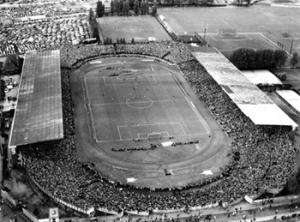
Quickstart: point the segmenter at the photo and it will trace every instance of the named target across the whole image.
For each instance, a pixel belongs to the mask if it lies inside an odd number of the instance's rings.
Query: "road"
[[[15,218],[16,220],[16,222],[27,222],[30,220],[26,220],[21,212],[22,211],[18,211],[14,210],[6,204],[0,204],[1,208],[0,215],[0,221],[3,222],[11,222],[11,219]]]

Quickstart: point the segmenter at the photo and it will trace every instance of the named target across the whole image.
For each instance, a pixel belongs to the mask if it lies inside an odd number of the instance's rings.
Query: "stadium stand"
[[[35,52],[25,54],[25,57],[22,71],[20,87],[19,88],[18,99],[9,142],[9,146],[11,147],[45,141],[63,138],[63,126],[62,103],[61,83],[60,62],[60,53],[58,49],[53,51]]]
[[[274,74],[267,70],[253,70],[249,71],[242,71],[242,73],[252,84],[259,85],[269,85],[267,86],[276,85],[282,85],[282,83]]]
[[[299,94],[292,90],[276,90],[277,94],[293,108],[298,112],[300,112],[300,98]]]
[[[255,125],[266,125],[291,126],[294,130],[298,125],[285,113],[266,95],[256,86],[249,81],[225,56],[217,52],[193,52],[194,57],[204,66],[207,71],[226,93],[245,115],[249,117]]]
[[[222,203],[231,203],[247,194],[259,194],[270,189],[276,189],[281,190],[295,170],[295,157],[296,151],[290,137],[290,127],[278,126],[264,126],[254,125],[241,111],[202,66],[191,55],[184,44],[170,42],[158,43],[117,45],[115,49],[110,45],[67,46],[61,50],[62,74],[62,87],[65,139],[49,143],[39,143],[23,147],[20,151],[24,159],[24,167],[28,175],[40,188],[47,195],[64,201],[86,211],[92,207],[101,211],[130,212],[134,211],[143,212],[167,212],[182,211],[186,209],[200,209],[204,206]],[[72,73],[71,68],[78,68],[86,62],[101,55],[131,54],[150,55],[160,58],[169,51],[171,52],[165,59],[178,65],[182,71],[185,78],[190,83],[198,97],[206,104],[209,110],[222,128],[232,140],[232,161],[219,176],[200,184],[192,184],[182,189],[156,191],[136,188],[111,181],[96,171],[86,166],[78,159],[77,148],[79,144],[74,133],[75,128],[74,121],[74,105],[72,101],[69,77]]]

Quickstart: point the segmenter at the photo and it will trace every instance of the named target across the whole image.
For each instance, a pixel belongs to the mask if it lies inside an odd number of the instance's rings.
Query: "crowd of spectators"
[[[1,7],[0,14],[0,56],[2,56],[17,53],[24,53],[31,50],[52,49],[56,49],[66,44],[77,44],[86,39],[91,38],[88,20],[88,9],[75,5],[70,2],[56,2],[53,1],[44,3],[17,4]]]
[[[4,28],[0,30],[0,45],[2,46],[0,49],[0,55],[5,55],[9,54],[13,51],[15,53],[23,53],[33,50],[50,49],[55,49],[59,48],[63,45],[68,44],[78,44],[81,40],[85,39],[90,38],[89,31],[89,25],[86,19],[86,16],[75,16],[77,17],[56,19],[55,20],[49,19],[38,21],[32,22],[21,22],[12,26]],[[17,52],[14,50],[18,50]]]
[[[61,53],[62,66],[67,67],[62,69],[64,121],[66,138],[57,142],[32,145],[24,149],[20,149],[25,159],[25,167],[29,175],[45,190],[54,196],[79,207],[86,209],[91,206],[104,208],[118,212],[125,210],[129,211],[134,210],[150,212],[155,209],[189,208],[195,206],[200,206],[212,203],[229,203],[248,194],[257,194],[269,189],[281,189],[286,183],[289,176],[294,173],[295,163],[295,151],[289,134],[291,129],[283,127],[267,127],[255,126],[237,107],[222,90],[206,71],[191,55],[182,43],[162,43],[140,44],[132,45],[102,46],[94,45],[85,47],[81,46],[65,47]],[[72,73],[72,68],[77,68],[85,62],[85,58],[89,59],[102,55],[134,54],[151,55],[159,59],[162,57],[177,64],[197,96],[206,104],[209,110],[222,128],[232,140],[232,152],[230,164],[222,170],[221,174],[203,184],[194,184],[182,189],[158,190],[140,189],[110,181],[101,176],[99,172],[84,167],[77,157],[77,142],[74,133],[73,107],[68,78]]]
[[[158,43],[128,44],[98,45],[97,44],[72,46],[68,45],[61,48],[62,64],[63,67],[70,67],[76,64],[76,67],[81,65],[80,61],[85,61],[89,58],[93,58],[100,55],[114,55],[125,54],[129,55],[132,54],[136,54],[148,56],[154,56],[158,58],[162,58],[167,61],[174,63],[179,63],[183,61],[187,61],[193,59],[193,58],[189,51],[185,48],[184,44],[180,44],[170,41]],[[172,53],[168,52],[172,49]]]
[[[65,7],[62,5],[52,1],[47,3],[41,4],[27,4],[17,5],[6,7],[2,7],[1,9],[0,16],[6,16],[13,19],[18,20],[16,21],[21,20],[25,18],[26,17],[38,16],[53,17],[66,15],[78,13],[87,13],[87,10],[83,8],[75,7]]]

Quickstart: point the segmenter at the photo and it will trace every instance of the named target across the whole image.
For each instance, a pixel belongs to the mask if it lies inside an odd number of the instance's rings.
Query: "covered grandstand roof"
[[[299,94],[292,90],[279,90],[275,91],[277,92],[280,97],[281,97],[291,106],[298,112],[300,112],[300,98]]]
[[[265,85],[282,85],[282,83],[274,74],[267,70],[255,70],[251,71],[242,71],[242,74],[252,83],[256,85],[260,85],[258,84]]]
[[[25,55],[18,95],[18,99],[12,126],[12,129],[9,142],[9,146],[11,147],[46,141],[63,138],[63,126],[62,103],[61,81],[60,64],[60,53],[58,49],[53,51],[35,52],[28,53]]]
[[[203,65],[208,72],[213,78],[222,88],[226,93],[232,100],[240,109],[243,113],[251,119],[254,124],[259,125],[272,125],[291,126],[294,128],[298,126],[288,115],[284,112],[264,93],[256,86],[252,83],[243,75],[241,71],[236,68],[223,54],[216,52],[193,52],[194,57]]]

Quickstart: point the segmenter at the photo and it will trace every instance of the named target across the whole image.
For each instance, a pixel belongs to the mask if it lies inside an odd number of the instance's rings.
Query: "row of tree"
[[[96,20],[96,17],[93,10],[91,9],[90,8],[89,14],[89,18],[88,18],[91,34],[92,38],[96,38],[97,42],[101,42],[100,41],[99,33],[98,24]]]
[[[96,16],[99,17],[103,17],[105,14],[105,7],[101,1],[98,1],[96,7]]]
[[[7,75],[20,74],[22,71],[23,62],[23,58],[19,57],[20,56],[16,54],[12,54],[7,56],[5,61],[4,63],[0,62],[0,79],[2,75]],[[5,81],[1,79],[0,82],[0,101],[5,99]]]
[[[1,79],[0,82],[0,101],[3,101],[5,98],[5,81]]]
[[[119,38],[115,39],[115,41],[112,40],[114,39],[107,37],[105,39],[104,37],[103,44],[114,44],[112,43],[116,44],[114,43],[121,44],[125,44],[130,42],[128,40],[127,43],[125,38]],[[133,37],[130,41],[131,44],[134,44],[135,42],[134,38]]]
[[[297,65],[299,61],[299,57],[297,52],[294,52],[291,58],[290,63],[290,64],[292,68],[296,68]]]
[[[159,0],[155,2],[162,7],[179,6],[177,7],[192,6],[207,6],[212,5],[214,4],[214,0]]]
[[[281,50],[272,50],[268,49],[262,50],[258,50],[243,48],[242,48],[233,52],[233,53],[230,58],[230,60],[238,69],[242,70],[246,70],[263,69],[274,70],[283,66],[285,63],[288,57],[285,51]]]
[[[10,75],[19,74],[22,72],[23,60],[25,59],[21,58],[18,54],[12,54],[7,56],[5,61],[3,64],[1,61],[0,66],[0,76],[3,75]]]
[[[126,1],[120,0],[112,0],[111,3],[111,12],[112,14],[123,15],[130,15],[130,12],[134,13],[136,15],[144,15],[149,14],[149,4],[148,0],[124,0]]]
[[[106,15],[116,15],[120,16],[139,15],[144,15],[149,14],[156,15],[157,9],[155,5],[151,7],[150,6],[148,0],[111,0],[111,5],[110,12],[105,12],[105,7],[102,1],[98,1],[96,7],[96,16],[98,17],[102,17]]]

